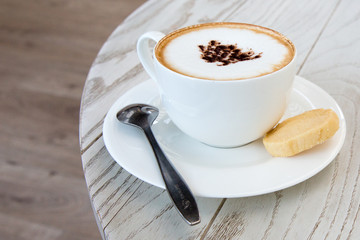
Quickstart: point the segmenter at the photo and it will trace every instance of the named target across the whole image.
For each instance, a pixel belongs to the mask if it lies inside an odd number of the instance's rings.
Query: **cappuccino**
[[[238,23],[210,23],[187,27],[169,34],[158,43],[155,50],[155,55],[159,62],[169,69],[183,75],[196,78],[215,80],[232,80],[253,78],[272,73],[282,68],[290,63],[294,57],[295,49],[292,43],[285,37],[279,33],[270,29],[254,25]]]

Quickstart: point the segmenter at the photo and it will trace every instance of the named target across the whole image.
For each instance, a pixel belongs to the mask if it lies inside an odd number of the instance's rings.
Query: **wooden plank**
[[[111,41],[107,42],[102,49],[89,74],[90,79],[86,82],[90,84],[85,86],[84,95],[82,102],[82,110],[86,109],[87,112],[82,111],[81,118],[90,126],[97,119],[98,121],[90,132],[84,135],[85,140],[81,142],[82,146],[86,146],[86,139],[97,139],[101,132],[101,122],[108,109],[117,98],[121,94],[131,87],[147,78],[138,62],[136,54],[132,46],[132,52],[128,52],[127,45],[133,41],[127,39],[136,39],[146,30],[142,29],[136,31],[136,38],[127,36],[133,32],[119,28],[118,31],[124,31],[125,36],[115,33],[110,37]],[[153,194],[163,196],[160,198],[155,198],[149,206],[158,212],[163,212],[162,206],[169,206],[170,202],[166,193],[158,188],[142,184],[138,191],[135,186],[128,192],[135,191],[146,195],[145,202],[136,197],[132,202],[137,204],[133,209],[148,209],[148,207],[144,208],[144,203],[146,206],[146,199],[152,199]],[[206,213],[203,219],[203,223],[196,228],[188,229],[192,234],[198,235],[205,229],[206,223],[210,220],[221,200],[211,201],[211,207],[203,210]],[[174,209],[166,207],[165,214],[161,214],[160,221],[166,221],[176,226],[184,222],[179,217]],[[86,179],[90,182],[96,182],[103,178],[97,178],[98,172],[104,172],[109,166],[105,164],[98,165],[94,174],[88,174],[85,168]],[[113,198],[116,203],[115,208],[123,209],[123,204],[127,201],[126,196],[121,196],[121,193],[116,192]],[[92,147],[86,149],[83,155],[83,161],[87,163],[90,158],[96,159],[99,152],[89,153]],[[106,235],[112,236],[118,232],[121,228],[108,224],[106,230]],[[128,217],[128,221],[138,221],[139,216],[143,217],[142,211],[136,214],[131,213],[130,208],[124,208],[127,214],[138,216],[135,218]],[[166,11],[174,11],[180,7],[184,11],[188,5],[182,6],[181,2],[175,2],[176,6],[167,6]],[[99,204],[106,208],[108,204],[104,204],[104,200],[100,199],[94,198],[93,205],[97,212]],[[119,68],[114,68],[114,62],[120,62],[126,63],[123,69]],[[110,79],[103,78],[103,69],[109,69],[109,74],[105,75]],[[98,195],[107,200],[108,196],[107,192],[102,192]],[[116,189],[117,186],[112,183],[106,186],[110,189]],[[209,200],[204,200],[198,205],[207,206],[210,204],[204,204]],[[114,216],[117,212],[113,209],[108,216]],[[149,215],[150,219],[143,220],[145,221],[153,222],[153,215]],[[103,220],[101,215],[98,217],[104,226]],[[170,232],[162,232],[160,236],[168,234]],[[140,22],[144,21],[144,15],[141,19],[136,20]],[[163,7],[163,3],[157,6],[159,9]],[[91,77],[97,74],[101,75],[101,77]],[[153,205],[162,207],[160,208],[151,207]],[[135,233],[129,232],[130,237]],[[121,41],[124,41],[124,45],[120,45]],[[99,159],[106,158],[102,155]],[[147,228],[143,233],[146,235]],[[176,234],[183,234],[181,231]],[[100,109],[98,104],[102,104]],[[152,223],[147,225],[154,226]],[[155,4],[151,2],[147,4]],[[91,143],[96,144],[96,141]],[[137,14],[135,13],[131,17]],[[85,116],[91,116],[91,118]]]
[[[162,189],[143,183],[114,217],[110,224],[105,228],[105,232],[107,239],[116,239],[120,236],[127,239],[196,239],[200,237],[216,212],[222,200],[210,198],[196,198],[201,218],[201,223],[194,226],[188,226],[180,216],[174,207],[166,191]]]
[[[334,196],[328,200],[328,207],[322,206],[322,214],[318,216],[316,226],[313,230],[310,235],[314,240],[324,236],[330,239],[357,239],[360,237],[359,216],[360,194],[359,190],[360,172],[360,155],[358,151],[360,138],[359,129],[359,117],[360,115],[358,105],[360,101],[360,74],[358,70],[360,49],[359,37],[360,21],[359,17],[360,9],[359,2],[352,0],[343,0],[338,7],[308,59],[301,71],[302,74],[310,79],[332,95],[343,110],[347,124],[347,136],[344,146],[337,159],[339,167],[334,185]]]
[[[145,183],[133,176],[120,167],[109,155],[104,146],[102,138],[99,138],[83,155],[83,165],[91,201],[95,210],[96,217],[98,218],[100,231],[105,231],[106,236],[109,240],[121,231],[121,235],[131,237],[136,234],[138,234],[146,239],[148,227],[156,227],[158,221],[166,223],[175,227],[180,226],[184,227],[184,222],[173,207],[170,199],[164,190]],[[169,237],[171,240],[174,236],[181,237],[185,230],[192,236],[198,236],[206,227],[206,223],[210,221],[219,204],[222,199],[211,199],[199,198],[198,202],[201,214],[203,214],[202,223],[195,228],[186,228],[182,231],[167,232],[165,228],[164,231],[156,231],[156,235],[161,239]],[[144,225],[142,231],[134,231],[130,226],[135,223]],[[114,215],[121,217],[113,223],[108,224],[113,221]]]
[[[213,21],[239,21],[260,24],[277,29],[294,40],[298,47],[299,55],[298,68],[306,58],[337,2],[336,1],[306,2],[296,2],[292,4],[280,1],[272,1],[266,9],[261,1],[227,1],[225,5],[213,0],[207,7],[203,8],[204,1],[188,1],[184,3],[149,1],[129,17],[125,24],[118,27],[101,50],[89,74],[85,88],[85,92],[82,101],[82,111],[81,142],[83,150],[89,151],[89,145],[97,143],[96,139],[101,135],[102,120],[110,106],[117,98],[131,87],[147,78],[138,62],[134,49],[136,40],[140,34],[148,30],[160,30],[166,32],[176,28],[200,22]],[[231,203],[236,200],[226,200],[225,204],[231,215],[222,215],[215,219],[215,224],[209,229],[207,225],[212,219],[221,201],[212,199],[200,199],[199,205],[203,219],[202,225],[188,229],[174,212],[165,193],[161,190],[143,183],[137,190],[130,189],[135,193],[129,198],[125,198],[118,212],[113,212],[114,217],[105,228],[105,234],[109,239],[119,237],[141,239],[145,237],[180,239],[187,235],[191,238],[199,238],[209,231],[206,237],[215,238],[229,235],[218,235],[219,232],[238,235],[237,221],[233,222],[231,226],[227,226],[222,220],[227,219],[227,221],[237,217],[243,221],[247,220],[239,215],[252,213],[255,205],[259,203],[267,211],[258,211],[256,226],[263,221],[269,221],[277,216],[277,211],[273,211],[273,205],[279,207],[282,199],[286,199],[294,205],[298,213],[297,202],[303,199],[294,198],[290,193],[283,198],[282,194],[268,195],[263,199],[257,197],[240,199],[238,204],[248,210],[240,214]],[[271,229],[267,226],[261,234],[266,237],[270,235]],[[95,151],[86,157],[83,156],[83,162],[99,153]],[[172,16],[175,8],[181,19],[177,19]],[[96,177],[96,173],[92,176],[88,175],[86,180],[91,181]],[[298,5],[305,6],[304,11],[298,11]],[[304,24],[300,24],[298,19],[306,19]],[[288,17],[294,15],[298,16],[292,21]],[[105,170],[104,166],[99,166],[101,172]],[[263,212],[268,217],[264,219]],[[284,8],[288,11],[284,15]],[[180,225],[182,230],[177,230]],[[167,25],[161,24],[167,21]],[[259,199],[253,203],[253,199]]]
[[[220,237],[229,238],[254,239],[358,239],[360,235],[359,224],[359,214],[360,194],[358,189],[360,168],[360,156],[357,150],[360,141],[358,121],[359,117],[358,104],[360,96],[358,77],[359,73],[356,67],[359,63],[358,57],[360,46],[358,39],[360,26],[358,2],[351,0],[343,0],[337,7],[329,22],[325,23],[324,28],[299,74],[319,85],[334,97],[343,110],[347,123],[347,137],[343,148],[332,164],[320,173],[307,181],[285,190],[262,196],[245,199],[228,199],[221,210],[206,238],[211,239],[216,239]],[[231,216],[234,220],[225,233],[221,229]]]
[[[103,229],[112,220],[114,213],[119,211],[134,192],[143,182],[127,172],[114,161],[105,149],[102,137],[99,140],[95,142],[83,156],[83,166],[91,202],[95,210],[95,214],[98,218]]]

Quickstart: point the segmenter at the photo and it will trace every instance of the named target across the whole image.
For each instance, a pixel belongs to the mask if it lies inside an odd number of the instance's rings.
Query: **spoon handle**
[[[192,225],[196,225],[200,222],[200,218],[198,208],[195,199],[186,183],[179,174],[173,167],[161,149],[152,132],[151,127],[146,127],[148,128],[143,129],[147,138],[150,143],[155,155],[160,168],[161,173],[167,190],[173,202],[177,209],[180,214],[188,224]]]

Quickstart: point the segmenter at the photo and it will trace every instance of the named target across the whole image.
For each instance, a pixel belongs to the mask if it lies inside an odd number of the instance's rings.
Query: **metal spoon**
[[[126,107],[117,113],[117,119],[122,123],[141,128],[144,132],[152,148],[157,160],[167,190],[175,206],[180,214],[188,224],[195,225],[200,222],[200,218],[198,208],[195,199],[186,183],[173,167],[159,146],[152,132],[151,127],[152,123],[157,117],[159,113],[158,109],[152,106],[143,104],[134,104]]]

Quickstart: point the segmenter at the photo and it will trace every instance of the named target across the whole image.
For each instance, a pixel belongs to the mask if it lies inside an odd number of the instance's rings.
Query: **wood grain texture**
[[[103,1],[35,0],[31,1],[13,0],[0,0],[0,173],[0,240],[85,240],[99,239],[100,235],[93,216],[81,164],[78,139],[79,109],[83,85],[89,68],[98,50],[111,32],[123,19],[145,0],[107,0]]]
[[[347,121],[347,137],[343,148],[333,163],[320,173],[307,181],[291,188],[267,195],[263,199],[255,197],[247,201],[243,199],[235,199],[227,200],[208,235],[209,239],[218,239],[219,228],[226,224],[230,216],[242,225],[242,229],[236,224],[225,233],[225,238],[262,239],[356,239],[360,237],[358,228],[360,195],[358,191],[359,177],[359,156],[354,150],[359,143],[358,129],[359,115],[357,104],[359,100],[359,70],[353,67],[359,60],[357,56],[360,46],[358,42],[358,30],[360,26],[359,12],[360,8],[356,1],[341,1],[330,16],[314,45],[299,74],[316,83],[333,96],[343,110]],[[262,207],[261,213],[249,212],[258,206]],[[251,223],[258,222],[256,229]]]
[[[359,60],[358,55],[360,51],[359,35],[360,23],[359,15],[360,13],[360,6],[358,2],[350,0],[345,0],[340,3],[333,16],[324,30],[302,70],[302,75],[307,76],[333,96],[343,110],[347,123],[347,137],[345,141],[345,145],[333,164],[336,166],[337,171],[333,175],[334,180],[333,187],[329,193],[334,195],[335,197],[330,196],[326,204],[322,209],[322,214],[318,216],[316,224],[317,228],[311,233],[315,240],[326,233],[326,237],[330,239],[356,239],[360,237],[359,213],[360,199],[359,185],[360,181],[360,155],[358,150],[360,146],[359,121],[360,83]]]
[[[360,116],[357,105],[359,101],[359,65],[358,52],[360,48],[359,41],[359,16],[360,6],[355,0],[285,1],[277,0],[265,1],[221,1],[211,0],[189,1],[149,1],[139,8],[121,24],[114,31],[102,47],[91,68],[83,92],[80,123],[80,137],[83,165],[91,199],[106,239],[302,239],[360,239],[359,218],[360,197],[359,192],[360,160],[357,152],[360,142],[358,121]],[[215,199],[197,198],[202,220],[200,225],[188,227],[177,214],[164,191],[141,181],[132,176],[115,163],[108,154],[102,140],[102,124],[107,111],[116,99],[132,87],[148,79],[136,56],[135,45],[137,38],[146,31],[157,30],[167,33],[183,26],[211,21],[233,21],[257,24],[275,29],[289,37],[297,47],[298,65],[298,74],[319,85],[335,98],[344,112],[347,123],[347,136],[344,146],[332,164],[315,176],[304,182],[288,189],[260,196],[234,199]]]

